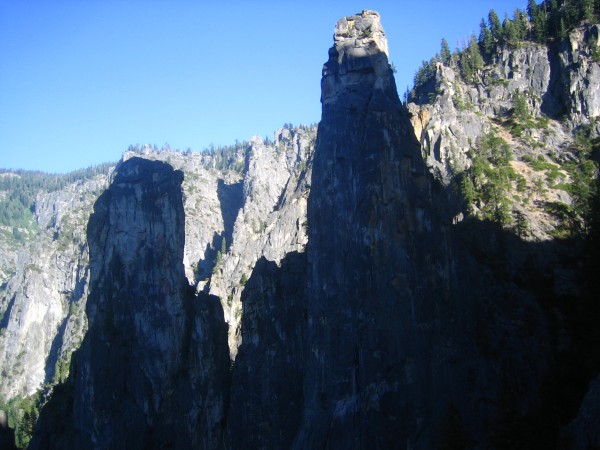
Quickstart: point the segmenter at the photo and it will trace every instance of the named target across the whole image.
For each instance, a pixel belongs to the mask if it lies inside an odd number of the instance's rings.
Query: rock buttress
[[[226,327],[217,297],[203,296],[196,297],[186,281],[183,264],[184,234],[184,215],[181,188],[183,174],[164,163],[132,158],[121,165],[112,185],[97,201],[88,226],[91,267],[91,287],[87,305],[89,330],[81,347],[75,355],[70,380],[44,409],[31,448],[215,448],[221,443],[221,429],[227,403],[229,364]],[[57,409],[63,417],[55,417]]]
[[[377,12],[365,11],[358,15],[345,18],[337,23],[333,46],[323,70],[322,89],[322,113],[314,159],[312,188],[308,204],[309,244],[307,375],[305,379],[306,409],[296,448],[341,448],[392,447],[418,429],[419,414],[409,410],[425,400],[410,394],[412,378],[427,378],[414,358],[425,359],[428,350],[420,340],[428,338],[435,318],[434,301],[425,301],[427,293],[436,292],[440,298],[444,296],[447,267],[443,251],[432,253],[431,248],[445,245],[440,232],[437,237],[432,234],[432,184],[420,155],[420,151],[398,97],[392,70],[387,58],[387,43]]]

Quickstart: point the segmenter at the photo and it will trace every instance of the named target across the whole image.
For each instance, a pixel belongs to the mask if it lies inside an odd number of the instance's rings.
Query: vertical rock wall
[[[87,304],[89,330],[74,359],[72,376],[66,388],[72,399],[67,417],[54,417],[51,411],[62,403],[60,394],[47,405],[40,427],[41,431],[32,442],[32,448],[43,448],[47,445],[56,448],[214,448],[218,446],[227,403],[229,364],[226,327],[218,298],[205,295],[195,296],[185,277],[183,259],[185,233],[181,186],[183,175],[164,163],[132,158],[121,165],[113,184],[98,200],[88,226],[91,272],[90,293]],[[55,428],[56,421],[63,426]]]

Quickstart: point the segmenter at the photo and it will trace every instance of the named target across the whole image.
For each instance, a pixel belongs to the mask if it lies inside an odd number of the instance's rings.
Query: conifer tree
[[[440,59],[441,61],[444,65],[448,65],[450,63],[452,56],[447,40],[444,38],[442,38],[441,45]]]
[[[528,16],[531,23],[535,23],[535,18],[539,10],[536,0],[530,0],[528,1],[527,12]]]
[[[515,29],[516,36],[519,41],[524,41],[527,36],[527,32],[529,23],[525,12],[518,8],[513,12],[513,22]]]
[[[563,17],[565,21],[566,29],[568,29],[573,26],[577,24],[581,17],[579,14],[579,9],[578,4],[581,3],[581,0],[562,0],[564,1],[562,9],[563,13]]]
[[[537,5],[535,0],[530,0],[528,8],[528,12],[530,16],[531,23],[533,27],[533,40],[540,43],[545,43],[547,39],[547,19],[545,7],[546,9],[546,2],[544,2],[544,8],[542,8]]]
[[[550,36],[556,37],[560,37],[561,19],[561,14],[557,0],[551,0],[550,5],[550,16],[548,19],[548,27]]]
[[[491,32],[486,23],[484,19],[482,19],[480,25],[479,43],[480,47],[485,54],[489,56],[493,54],[495,49],[494,39],[493,38]]]
[[[558,32],[558,38],[561,40],[567,37],[567,29],[566,27],[564,18],[560,18],[560,22]]]
[[[503,41],[507,43],[509,46],[513,47],[517,46],[519,40],[517,35],[517,31],[515,25],[513,21],[507,18],[506,17],[502,24],[503,34]]]
[[[477,76],[477,72],[483,68],[484,64],[483,58],[482,58],[477,41],[474,35],[472,34],[468,47],[462,52],[460,62],[461,74],[464,80],[468,82],[474,82]]]
[[[582,0],[581,3],[581,16],[586,20],[590,22],[594,22],[594,1],[592,0]]]
[[[492,9],[489,13],[488,20],[489,26],[492,36],[496,43],[498,43],[501,41],[503,33],[502,25],[498,16],[496,12]]]

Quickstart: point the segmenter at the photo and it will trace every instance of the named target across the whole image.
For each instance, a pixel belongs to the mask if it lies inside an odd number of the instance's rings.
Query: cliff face
[[[392,72],[388,64],[383,32],[376,13],[367,12],[338,21],[335,40],[323,73],[323,109],[313,167],[313,183],[308,205],[307,352],[303,420],[295,444],[296,448],[391,448],[402,442],[414,448],[431,448],[452,438],[448,434],[463,433],[479,444],[495,442],[493,426],[502,422],[504,413],[497,405],[482,405],[488,398],[500,404],[524,386],[533,386],[525,398],[510,397],[511,405],[520,417],[538,413],[541,404],[539,388],[549,369],[545,320],[529,292],[516,289],[480,267],[463,245],[460,234],[449,226],[451,213],[445,190],[427,171],[407,117],[398,99]],[[523,321],[527,313],[535,315],[535,338],[522,339],[510,323]],[[491,299],[518,298],[512,309]],[[446,422],[469,423],[450,431],[444,430]],[[521,367],[520,373],[504,379],[501,373],[512,373],[511,366]],[[535,358],[537,362],[526,367],[526,361]],[[483,314],[495,318],[485,322]]]
[[[456,183],[473,162],[473,150],[486,135],[493,133],[503,139],[514,157],[510,165],[522,182],[516,197],[509,196],[513,206],[528,221],[528,238],[535,240],[551,239],[561,227],[560,221],[540,204],[553,202],[570,205],[575,201],[571,190],[560,188],[572,182],[573,175],[562,168],[578,158],[576,136],[584,130],[593,137],[600,133],[596,119],[600,115],[598,86],[600,65],[593,59],[598,33],[598,25],[586,25],[574,29],[564,41],[546,46],[525,41],[516,48],[502,47],[494,54],[473,82],[467,82],[461,77],[459,64],[452,60],[447,64],[437,63],[435,79],[409,99],[408,107],[416,136],[422,146],[423,157],[430,171],[446,186]],[[547,172],[536,166],[535,161],[549,162],[560,168],[560,173],[553,173],[551,182],[546,181]],[[520,99],[524,104],[518,114],[514,107]],[[522,197],[534,198],[534,202],[527,204]]]
[[[257,260],[264,255],[276,262],[289,252],[302,250],[306,242],[306,200],[310,183],[310,169],[316,128],[279,129],[273,143],[263,143],[258,137],[246,146],[240,145],[229,155],[230,161],[220,161],[217,155],[184,154],[171,150],[158,151],[147,146],[124,154],[123,161],[136,157],[166,162],[185,173],[182,185],[185,218],[185,241],[183,261],[188,284],[199,291],[219,295],[229,326],[230,356],[235,359],[240,337],[241,291]],[[35,204],[35,218],[39,231],[35,239],[19,245],[0,241],[3,276],[0,291],[0,370],[0,398],[5,400],[20,399],[45,391],[68,376],[71,353],[78,348],[87,329],[86,302],[89,289],[89,256],[86,228],[95,200],[109,185],[109,173],[74,183],[54,192],[39,191]],[[223,241],[227,247],[217,260]]]
[[[87,304],[88,332],[74,359],[75,370],[70,381],[73,409],[61,423],[69,423],[67,433],[41,437],[57,447],[76,448],[146,448],[150,443],[156,447],[171,446],[178,448],[216,448],[227,403],[226,391],[229,369],[226,327],[218,298],[205,295],[195,296],[185,277],[183,262],[184,240],[184,214],[181,187],[184,175],[165,164],[133,158],[121,165],[111,186],[98,200],[88,226],[91,279]]]
[[[551,448],[558,444],[560,427],[574,419],[563,431],[582,447],[590,443],[579,435],[592,432],[596,418],[597,382],[581,403],[595,360],[585,357],[573,317],[586,311],[577,241],[549,239],[559,225],[543,207],[554,200],[577,201],[557,183],[533,194],[533,180],[524,176],[536,168],[528,156],[575,158],[573,131],[593,118],[596,90],[582,81],[597,71],[586,44],[597,28],[587,27],[557,50],[534,45],[500,53],[473,84],[462,82],[454,67],[437,66],[435,99],[430,105],[401,105],[387,54],[387,43],[378,13],[367,11],[338,21],[322,80],[323,113],[315,145],[312,129],[278,130],[273,144],[256,139],[231,155],[236,170],[217,169],[217,157],[144,150],[125,155],[109,188],[98,198],[87,229],[89,261],[79,265],[86,282],[88,331],[73,359],[69,380],[56,386],[43,410],[30,448],[418,448],[454,447],[499,448]],[[473,149],[491,132],[503,138],[518,160],[504,162],[523,175],[526,190],[513,195],[511,205],[530,219],[530,232],[517,232],[506,225],[476,218],[487,206],[482,200],[473,205],[474,217],[464,220],[454,187],[474,164]],[[513,115],[516,93],[524,95],[527,114],[517,120]],[[482,182],[488,182],[500,160],[494,160]],[[565,172],[559,176],[566,185],[572,175]],[[559,113],[568,116],[562,123],[554,119]],[[517,203],[529,194],[536,201]],[[9,310],[10,321],[23,317]]]
[[[442,297],[447,293],[448,262],[443,253],[433,254],[426,240],[438,226],[432,208],[432,185],[398,98],[391,68],[388,62],[386,40],[377,13],[366,11],[360,15],[348,17],[338,22],[328,61],[323,69],[322,92],[323,111],[313,166],[313,182],[308,206],[309,240],[307,256],[309,265],[307,294],[308,312],[307,358],[305,383],[306,403],[297,448],[366,446],[369,441],[377,446],[389,445],[414,418],[399,414],[407,406],[406,363],[415,367],[414,355],[416,323],[429,327],[433,318],[427,293],[435,291]],[[436,275],[426,269],[427,264],[438,267]]]
[[[108,185],[108,175],[100,175],[88,180],[72,184],[59,191],[49,193],[41,192],[37,195],[35,218],[40,231],[34,240],[19,247],[18,256],[7,280],[0,292],[0,303],[3,320],[0,326],[0,365],[2,372],[0,379],[0,397],[8,400],[15,397],[25,397],[36,393],[43,384],[65,378],[71,354],[79,345],[86,328],[85,303],[87,297],[89,278],[89,258],[85,229],[94,201]]]

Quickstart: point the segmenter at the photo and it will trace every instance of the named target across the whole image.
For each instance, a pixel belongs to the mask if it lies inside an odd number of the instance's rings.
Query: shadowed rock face
[[[433,234],[431,184],[398,97],[392,71],[387,58],[387,44],[377,13],[364,11],[359,15],[348,17],[338,22],[328,60],[323,69],[322,92],[323,111],[315,153],[312,188],[308,206],[309,239],[308,250],[309,277],[308,288],[308,355],[305,388],[307,404],[298,448],[348,448],[375,443],[388,446],[403,427],[410,428],[417,414],[398,416],[408,405],[406,372],[416,349],[414,331],[419,324],[430,326],[433,320],[432,301],[424,301],[435,287],[443,297],[443,284],[447,269],[442,252],[432,255],[431,247],[437,240]],[[442,276],[432,276],[429,267],[437,264]]]
[[[405,112],[399,100],[387,55],[387,45],[377,12],[367,11],[339,20],[323,74],[323,110],[312,168],[312,183],[308,201],[308,251],[258,260],[247,283],[241,281],[241,343],[231,377],[224,314],[216,297],[194,295],[185,279],[183,260],[185,230],[181,191],[182,174],[163,163],[133,158],[122,164],[112,185],[98,200],[88,226],[91,266],[90,293],[87,305],[89,331],[75,358],[68,383],[58,388],[44,409],[31,448],[435,448],[441,446],[495,448],[552,448],[557,428],[552,394],[553,385],[551,345],[539,298],[550,291],[534,284],[547,268],[525,271],[528,261],[557,254],[551,243],[538,248],[489,223],[465,223],[451,228],[445,194],[428,173]],[[257,145],[257,163],[267,149]],[[258,192],[259,186],[247,185],[245,192]],[[580,421],[572,429],[591,426]]]
[[[445,195],[426,169],[418,145],[397,94],[393,74],[387,59],[385,38],[377,13],[365,11],[339,21],[323,72],[323,110],[314,157],[312,187],[308,203],[307,347],[303,419],[295,444],[296,448],[395,448],[404,444],[417,448],[431,448],[448,438],[441,429],[454,415],[454,405],[459,405],[457,417],[468,417],[470,437],[481,442],[492,440],[490,423],[499,420],[500,410],[485,404],[487,397],[494,402],[504,401],[503,382],[511,393],[530,383],[539,387],[547,364],[543,326],[534,341],[520,341],[509,322],[522,319],[523,307],[542,315],[526,294],[490,278],[490,273],[484,273],[470,255],[452,243],[461,236],[450,230]],[[496,322],[485,323],[492,340],[500,336],[520,349],[516,352],[501,348],[492,359],[483,354],[475,338],[473,324],[484,320],[479,309],[487,309]],[[525,412],[536,408],[538,391],[536,386],[520,406],[517,400],[512,406]],[[520,298],[512,310],[485,300],[494,289],[493,298]],[[501,372],[517,365],[522,372],[503,381]],[[524,362],[536,355],[538,362],[529,366]]]
[[[97,448],[211,448],[217,445],[226,404],[229,364],[226,327],[217,297],[203,296],[196,297],[186,281],[183,265],[184,219],[181,186],[183,175],[164,163],[132,158],[121,165],[112,186],[98,199],[88,226],[91,267],[91,290],[87,305],[89,330],[74,359],[74,369],[67,389],[72,401],[68,419],[59,419],[68,424],[65,435],[57,433],[39,436],[32,443],[32,447]],[[52,426],[52,401],[40,428],[47,433]]]

